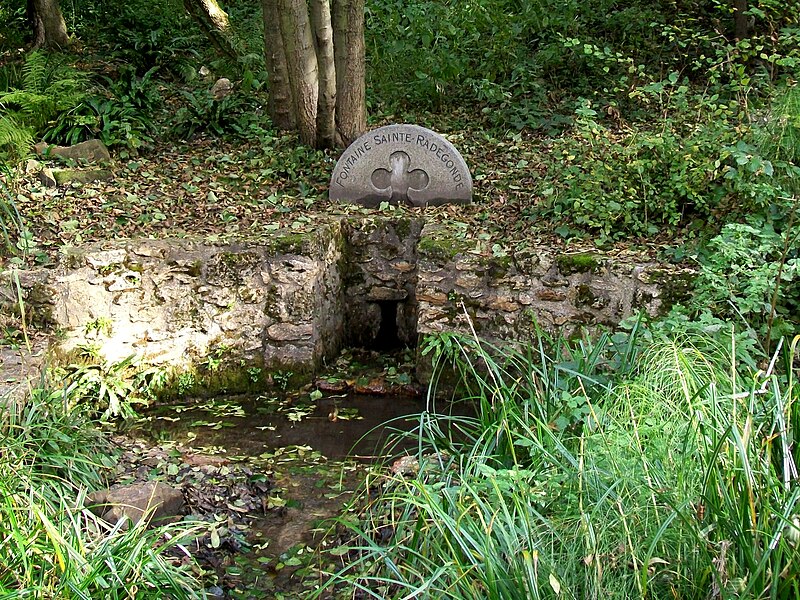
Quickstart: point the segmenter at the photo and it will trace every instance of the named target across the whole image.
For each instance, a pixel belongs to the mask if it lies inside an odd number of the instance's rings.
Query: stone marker
[[[351,144],[338,161],[332,175],[329,193],[330,200],[355,202],[367,206],[376,206],[382,202],[415,206],[438,205],[448,203],[470,203],[472,195],[472,178],[465,162],[457,150],[442,136],[428,129],[416,125],[399,124],[382,127],[364,134]]]

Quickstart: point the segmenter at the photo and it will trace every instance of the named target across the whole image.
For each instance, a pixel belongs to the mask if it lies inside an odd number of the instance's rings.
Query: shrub
[[[727,224],[720,234],[712,239],[701,256],[701,270],[695,285],[693,304],[711,309],[719,317],[743,321],[746,326],[750,326],[764,339],[777,339],[794,331],[800,323],[800,290],[796,284],[800,279],[800,246],[796,229],[792,228],[777,232],[769,222],[757,220],[749,224]]]

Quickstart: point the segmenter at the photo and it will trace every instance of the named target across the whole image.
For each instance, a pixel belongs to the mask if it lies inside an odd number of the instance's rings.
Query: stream
[[[209,598],[306,598],[319,581],[320,554],[314,551],[321,544],[335,544],[323,536],[333,528],[330,519],[341,514],[370,468],[382,446],[391,429],[409,430],[418,420],[405,417],[425,411],[425,399],[417,395],[374,395],[322,392],[314,386],[295,392],[272,392],[253,397],[233,396],[160,405],[146,412],[134,428],[116,440],[124,451],[118,469],[117,483],[157,478],[182,489],[189,503],[187,520],[195,519],[211,524],[212,530],[187,552],[201,564]]]

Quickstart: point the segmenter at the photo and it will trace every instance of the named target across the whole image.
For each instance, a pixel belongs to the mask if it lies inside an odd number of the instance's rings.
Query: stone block
[[[70,146],[63,146],[51,145],[44,142],[37,143],[34,147],[36,154],[46,157],[58,157],[64,159],[73,160],[77,161],[81,160],[92,163],[106,161],[110,161],[110,154],[107,148],[100,140],[92,139]]]

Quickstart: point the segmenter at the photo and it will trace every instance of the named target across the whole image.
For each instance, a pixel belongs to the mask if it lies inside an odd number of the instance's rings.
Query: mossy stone
[[[421,237],[417,246],[418,254],[423,257],[428,258],[434,261],[440,261],[447,262],[451,261],[458,255],[465,252],[469,248],[464,241],[438,235],[435,237],[431,236]]]
[[[596,271],[601,265],[601,257],[593,253],[580,253],[576,254],[567,254],[561,255],[556,258],[556,263],[561,274],[565,275],[569,275],[577,273],[587,273]]]

